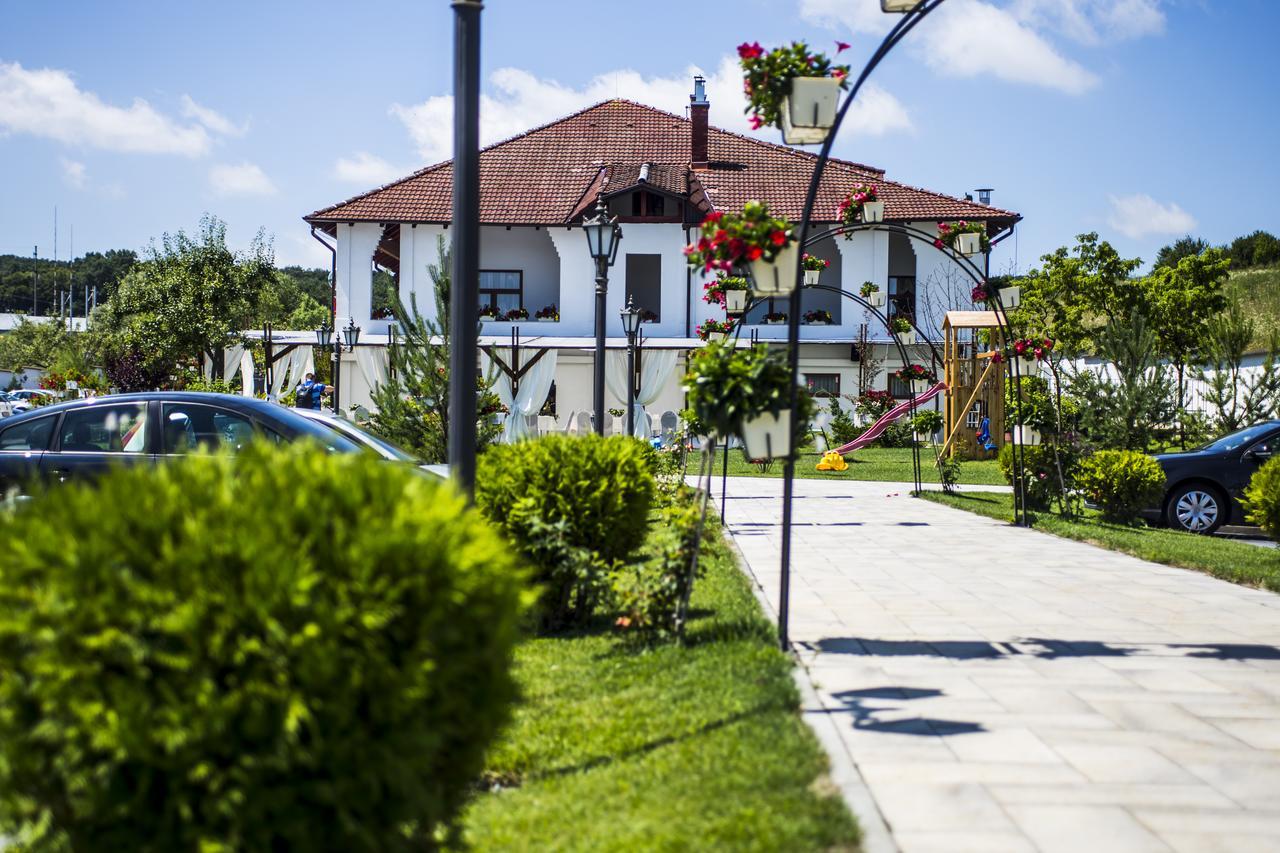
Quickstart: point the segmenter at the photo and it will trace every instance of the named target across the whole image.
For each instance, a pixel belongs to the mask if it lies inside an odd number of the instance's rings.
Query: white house
[[[682,354],[699,345],[694,329],[706,318],[724,319],[723,309],[702,300],[704,277],[686,265],[683,248],[699,237],[699,223],[711,210],[738,211],[751,198],[766,201],[774,212],[798,221],[816,158],[813,154],[710,127],[702,80],[697,80],[686,118],[625,100],[609,100],[489,147],[481,153],[481,303],[502,312],[525,308],[531,320],[484,322],[481,333],[491,352],[518,330],[524,361],[539,350],[555,351],[538,385],[548,384],[549,404],[563,427],[567,415],[590,410],[594,333],[594,269],[580,225],[601,197],[622,224],[623,237],[616,264],[610,270],[607,319],[612,376],[608,407],[623,406],[625,338],[618,313],[629,297],[654,316],[643,328],[646,342],[641,361],[658,357],[663,363],[640,381],[660,381],[662,388],[645,388],[650,413],[681,410]],[[869,280],[889,295],[889,312],[910,316],[935,339],[943,310],[958,307],[956,292],[967,302],[971,281],[955,274],[955,257],[931,244],[940,221],[984,220],[993,239],[1009,233],[1021,217],[1015,213],[890,181],[882,169],[837,159],[829,164],[820,187],[816,215],[822,234],[838,224],[838,203],[855,185],[872,184],[885,204],[885,222],[917,227],[929,240],[883,229],[824,239],[807,250],[830,261],[821,283],[856,293]],[[339,327],[352,320],[362,328],[361,347],[386,345],[391,319],[373,307],[375,272],[389,273],[402,301],[414,296],[424,316],[435,313],[429,265],[437,263],[437,239],[449,233],[452,163],[445,162],[304,217],[333,246],[336,277],[335,316]],[[858,391],[858,342],[870,314],[837,293],[806,291],[802,310],[827,309],[833,324],[802,327],[802,372],[816,388],[846,394]],[[369,383],[379,372],[349,355],[343,362],[343,401],[367,403]],[[900,364],[884,329],[873,324],[865,329],[874,355],[888,359],[875,387],[890,387],[888,372]],[[786,326],[760,325],[764,307],[744,318],[743,339],[753,332],[765,341],[785,338]],[[558,320],[534,323],[535,312],[554,307]],[[544,401],[523,401],[536,412]]]

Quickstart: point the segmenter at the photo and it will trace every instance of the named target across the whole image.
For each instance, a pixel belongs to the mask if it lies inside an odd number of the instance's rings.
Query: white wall
[[[383,232],[382,226],[376,223],[357,223],[350,225],[338,224],[336,256],[337,275],[336,324],[339,329],[345,326],[349,317],[366,332],[386,333],[389,320],[370,320],[372,305],[372,258]]]

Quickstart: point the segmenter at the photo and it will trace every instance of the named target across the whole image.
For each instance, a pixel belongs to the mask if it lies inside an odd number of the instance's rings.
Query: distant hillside
[[[1253,344],[1259,348],[1266,347],[1271,331],[1280,332],[1280,266],[1244,270],[1232,273],[1227,286],[1228,292],[1241,300],[1248,314],[1258,324],[1258,333]]]

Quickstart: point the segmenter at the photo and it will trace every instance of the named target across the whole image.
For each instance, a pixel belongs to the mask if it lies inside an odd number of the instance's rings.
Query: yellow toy
[[[821,471],[843,471],[847,470],[848,466],[844,458],[837,452],[833,450],[825,452],[822,458],[816,465],[816,470]]]

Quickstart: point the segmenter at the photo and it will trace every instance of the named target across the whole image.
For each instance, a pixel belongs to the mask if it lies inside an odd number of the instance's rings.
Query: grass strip
[[[827,759],[801,717],[789,659],[775,647],[775,635],[715,525],[709,525],[703,553],[703,575],[695,587],[687,645],[642,646],[605,624],[571,635],[530,638],[517,651],[517,672],[524,696],[511,726],[489,756],[487,774],[492,790],[477,794],[464,815],[464,839],[476,850],[720,849],[745,850],[856,850],[859,830],[827,776]]]
[[[1038,530],[1166,565],[1199,571],[1238,584],[1280,592],[1280,549],[1265,548],[1220,537],[1207,537],[1162,528],[1119,525],[1102,521],[1096,514],[1088,511],[1083,518],[1069,519],[1050,513],[1031,513],[1032,526]],[[1010,521],[1013,516],[1012,495],[997,493],[968,493],[950,494],[926,492],[920,496],[925,499],[999,520]]]

